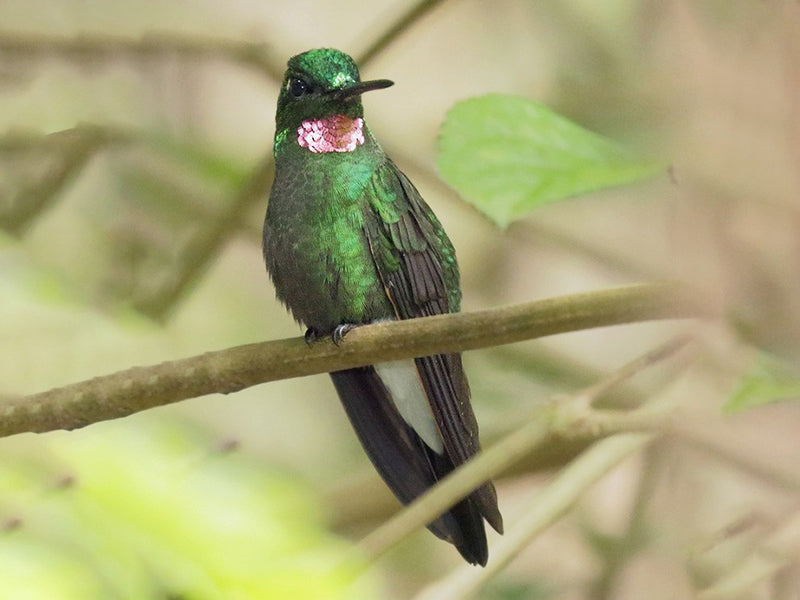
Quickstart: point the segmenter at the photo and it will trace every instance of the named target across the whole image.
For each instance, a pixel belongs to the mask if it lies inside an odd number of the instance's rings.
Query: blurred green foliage
[[[742,378],[739,385],[724,406],[724,411],[729,414],[736,413],[771,403],[790,400],[797,400],[800,396],[800,373],[777,356],[764,352],[759,352],[754,365]]]
[[[63,432],[39,437],[25,449],[17,447],[0,461],[0,598],[94,599],[199,599],[306,598],[335,597],[347,587],[347,598],[375,596],[351,588],[353,571],[342,562],[346,544],[327,532],[311,495],[296,482],[235,451],[235,445],[218,444],[197,429],[169,420],[160,422],[151,418],[100,424],[75,434]]]

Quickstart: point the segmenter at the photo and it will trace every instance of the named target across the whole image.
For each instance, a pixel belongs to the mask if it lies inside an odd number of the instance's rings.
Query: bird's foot
[[[352,323],[344,323],[337,326],[334,330],[331,337],[333,342],[337,346],[339,346],[348,332],[357,327],[357,325]]]
[[[308,328],[304,335],[304,339],[307,345],[311,345],[320,337],[316,330],[312,328]]]

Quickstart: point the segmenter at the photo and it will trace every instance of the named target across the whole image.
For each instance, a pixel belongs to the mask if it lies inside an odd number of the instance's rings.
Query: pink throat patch
[[[325,118],[304,120],[298,130],[298,144],[314,153],[345,152],[350,152],[354,150],[365,141],[363,130],[363,118],[352,119],[344,115],[338,114]]]

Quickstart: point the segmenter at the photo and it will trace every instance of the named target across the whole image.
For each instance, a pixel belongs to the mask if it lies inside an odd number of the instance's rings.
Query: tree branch
[[[736,598],[752,597],[753,588],[760,582],[775,575],[780,570],[797,561],[797,556],[800,549],[800,537],[797,526],[800,519],[800,511],[796,502],[772,528],[770,534],[740,560],[734,560],[732,564],[727,565],[726,571],[711,585],[701,591],[695,596],[696,600],[726,600]]]
[[[411,6],[394,22],[371,43],[367,49],[358,55],[356,62],[361,65],[367,64],[383,51],[392,41],[398,37],[408,29],[415,23],[443,1],[444,0],[419,0],[417,3]]]
[[[273,178],[274,168],[273,156],[269,154],[262,158],[243,183],[226,211],[193,234],[184,246],[176,263],[175,273],[149,294],[135,299],[133,304],[136,309],[155,319],[163,319],[176,304],[186,291],[192,282],[199,279],[211,263],[211,259],[217,254],[227,240],[240,226],[244,215],[249,215],[252,207],[257,203],[264,201]]]
[[[228,393],[265,382],[343,369],[377,362],[445,352],[453,352],[509,343],[571,331],[647,320],[694,317],[703,314],[683,284],[668,282],[635,285],[561,297],[475,312],[452,314],[402,321],[386,322],[360,327],[350,332],[339,348],[326,338],[308,347],[301,337],[245,345],[151,366],[135,368],[0,403],[0,435],[78,428],[95,422],[126,416],[145,409],[212,393]]]
[[[281,80],[284,68],[281,60],[274,59],[267,44],[200,36],[188,36],[167,32],[150,32],[138,37],[127,37],[88,33],[72,36],[38,34],[23,34],[7,31],[0,31],[0,52],[7,56],[35,57],[54,56],[76,61],[95,60],[99,58],[133,57],[148,58],[176,55],[205,59],[222,58],[251,67],[273,79]]]
[[[513,528],[493,550],[492,561],[483,569],[459,567],[449,576],[422,591],[415,599],[419,600],[442,600],[450,598],[473,598],[482,586],[517,556],[540,533],[569,511],[572,507],[590,487],[625,459],[639,451],[654,438],[654,434],[622,433],[600,440],[560,472],[530,503],[531,510],[514,524]]]

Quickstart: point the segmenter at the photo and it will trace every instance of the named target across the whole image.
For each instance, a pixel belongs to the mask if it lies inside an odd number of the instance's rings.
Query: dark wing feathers
[[[404,253],[403,258],[404,273],[408,276],[411,289],[411,296],[413,303],[420,307],[420,313],[426,315],[439,314],[446,311],[445,301],[446,297],[446,292],[441,278],[436,276],[436,267],[431,253],[427,252]]]
[[[458,290],[458,274],[453,255],[453,250],[440,225],[413,185],[392,162],[388,161],[374,175],[369,200],[372,205],[364,213],[364,227],[378,272],[398,318],[405,319],[457,311],[460,298]],[[469,388],[463,372],[460,354],[450,354],[416,358],[416,366],[430,402],[435,421],[442,436],[448,466],[437,466],[437,476],[442,476],[475,455],[480,449],[477,423],[469,402]],[[497,507],[494,486],[488,482],[470,496],[480,512],[496,530],[502,531],[502,520]]]
[[[461,356],[457,354],[447,354],[424,357],[415,359],[420,373],[425,373],[422,379],[429,397],[438,398],[446,397],[455,399],[455,402],[435,402],[431,403],[435,421],[440,429],[446,450],[455,466],[462,464],[480,451],[477,422],[468,401],[470,393],[466,379],[463,374]],[[503,529],[502,517],[497,507],[497,498],[495,488],[490,481],[475,490],[473,494],[481,513],[495,530],[502,533]]]
[[[404,503],[409,503],[436,483],[439,474],[448,472],[452,467],[448,460],[432,451],[402,418],[394,407],[389,394],[373,367],[363,367],[330,373],[331,377],[361,443],[377,470],[393,492]],[[438,537],[453,543],[469,563],[485,565],[489,556],[480,513],[474,503],[465,498],[427,526]]]

